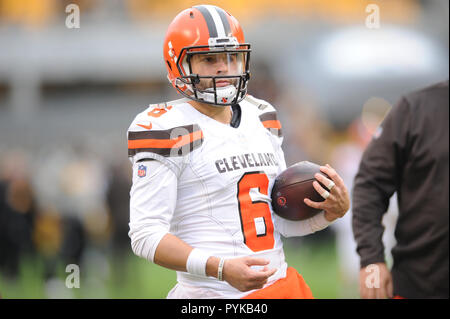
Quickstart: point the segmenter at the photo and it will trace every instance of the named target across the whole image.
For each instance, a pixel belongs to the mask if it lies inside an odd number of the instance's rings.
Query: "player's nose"
[[[227,57],[221,57],[217,59],[216,68],[218,74],[228,73],[228,60],[225,58]]]

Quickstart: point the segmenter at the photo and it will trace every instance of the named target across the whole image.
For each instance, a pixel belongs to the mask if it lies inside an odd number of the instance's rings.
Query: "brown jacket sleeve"
[[[407,100],[403,97],[392,109],[385,119],[364,153],[360,165],[359,170],[355,178],[352,196],[352,222],[353,232],[357,245],[357,251],[361,259],[361,267],[378,262],[385,262],[384,249],[382,241],[383,230],[382,218],[388,207],[390,198],[399,187],[402,177],[403,166],[409,151],[409,128],[412,114]]]

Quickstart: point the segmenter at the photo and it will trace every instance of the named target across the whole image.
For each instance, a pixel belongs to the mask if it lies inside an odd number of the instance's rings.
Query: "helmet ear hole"
[[[190,13],[190,18],[194,19],[192,18],[194,18],[194,14],[191,10]]]

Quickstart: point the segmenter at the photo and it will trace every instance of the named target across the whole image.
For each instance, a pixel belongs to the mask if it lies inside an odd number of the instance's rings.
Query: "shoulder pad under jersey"
[[[259,99],[247,94],[246,98],[244,100],[257,107],[258,109],[258,115],[260,120],[266,129],[267,129],[273,134],[278,137],[282,137],[282,128],[281,123],[278,119],[276,110],[271,104],[266,101]]]
[[[255,106],[260,110],[263,111],[269,107],[270,105],[269,103],[263,100],[259,99],[256,98],[251,95],[247,94],[244,100]]]

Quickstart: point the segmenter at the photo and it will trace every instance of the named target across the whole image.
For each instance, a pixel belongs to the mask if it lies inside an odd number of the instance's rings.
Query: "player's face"
[[[244,53],[233,53],[218,53],[198,54],[192,55],[191,61],[192,73],[202,76],[224,76],[228,75],[233,76],[238,76],[243,73],[244,59]],[[216,80],[216,87],[222,87],[230,85],[237,85],[237,78],[228,78],[220,79],[220,78]],[[201,90],[213,87],[213,79],[200,79],[200,83],[196,86]]]

